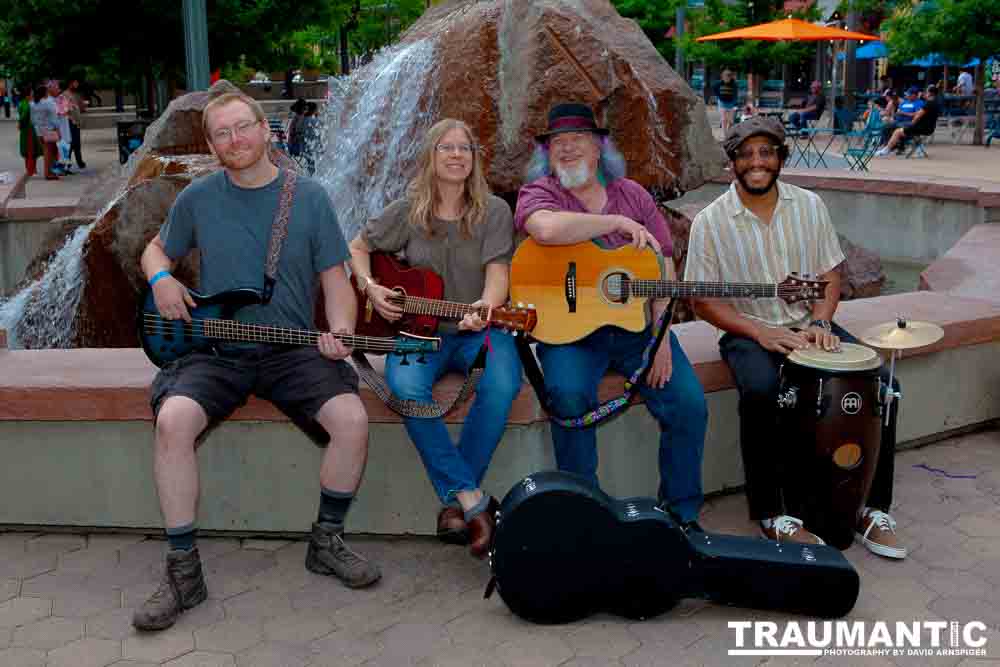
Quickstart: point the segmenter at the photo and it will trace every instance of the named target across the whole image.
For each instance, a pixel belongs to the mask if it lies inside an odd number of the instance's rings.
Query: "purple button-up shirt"
[[[600,214],[625,216],[643,225],[660,243],[663,254],[668,257],[672,255],[672,240],[668,226],[650,194],[637,182],[622,177],[606,185],[607,201]],[[578,198],[562,186],[555,176],[544,176],[520,188],[514,221],[515,230],[523,232],[526,220],[535,212],[541,210],[564,212],[591,213]],[[598,237],[603,247],[616,248],[630,243],[630,238],[623,233],[616,232]]]

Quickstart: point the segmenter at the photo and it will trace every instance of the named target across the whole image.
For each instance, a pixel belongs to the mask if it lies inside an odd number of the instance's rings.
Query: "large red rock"
[[[399,58],[379,58],[358,73],[340,95],[345,108],[334,134],[357,122],[358,114],[412,104],[419,112],[391,119],[352,146],[360,162],[375,170],[391,153],[403,163],[392,165],[400,180],[409,172],[414,154],[405,148],[418,141],[431,121],[446,117],[461,118],[473,128],[482,146],[490,184],[495,192],[515,192],[522,183],[524,170],[534,147],[533,137],[545,128],[548,109],[560,101],[583,101],[595,109],[600,123],[607,127],[628,161],[629,177],[671,199],[677,191],[689,191],[722,172],[723,155],[709,128],[703,102],[662,58],[635,22],[621,17],[607,0],[454,0],[431,7],[403,36],[394,50]],[[403,56],[420,62],[391,89],[372,94],[400,65]],[[421,49],[433,48],[433,57],[425,64]]]

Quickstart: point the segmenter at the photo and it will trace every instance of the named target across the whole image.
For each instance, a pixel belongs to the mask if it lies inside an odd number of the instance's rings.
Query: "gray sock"
[[[468,522],[481,513],[486,510],[489,504],[489,497],[484,493],[479,502],[473,507],[464,511],[464,518],[466,522]]]

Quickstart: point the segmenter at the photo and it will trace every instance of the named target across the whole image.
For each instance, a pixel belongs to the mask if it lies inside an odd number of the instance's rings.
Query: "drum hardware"
[[[798,387],[791,387],[786,390],[779,393],[777,400],[778,408],[793,408],[797,403],[798,391]]]
[[[822,415],[823,409],[823,388],[824,382],[823,378],[819,378],[818,384],[818,388],[816,402],[816,416],[819,417]]]
[[[874,347],[891,350],[889,383],[884,393],[885,413],[885,424],[888,426],[891,403],[902,399],[901,393],[892,389],[893,384],[895,364],[902,350],[922,347],[935,343],[943,337],[944,331],[938,324],[920,321],[909,321],[900,314],[895,321],[874,326],[865,331],[860,337],[862,341]]]

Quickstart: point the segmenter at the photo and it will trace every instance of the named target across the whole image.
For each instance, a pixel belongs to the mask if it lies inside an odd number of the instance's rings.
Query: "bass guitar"
[[[568,623],[602,611],[634,619],[647,619],[669,610],[684,598],[698,598],[741,607],[770,609],[823,617],[841,617],[852,609],[859,595],[860,579],[855,569],[837,549],[826,545],[811,545],[684,530],[650,498],[613,499],[583,478],[566,472],[546,471],[525,478],[509,491],[500,506],[489,560],[493,576],[486,593],[488,598],[494,588],[514,614],[536,623]]]
[[[823,300],[827,281],[812,280],[793,274],[778,284],[689,282],[664,280],[663,258],[650,248],[639,250],[631,246],[614,249],[605,249],[590,241],[570,245],[542,246],[529,237],[516,249],[511,266],[511,300],[534,303],[537,321],[531,333],[533,338],[544,343],[561,344],[576,341],[605,325],[614,325],[637,333],[646,328],[645,298],[683,297],[735,299],[740,298],[780,298],[789,302]]]
[[[230,341],[307,346],[315,346],[323,332],[278,327],[246,323],[231,319],[240,308],[263,302],[260,293],[253,289],[238,289],[205,296],[194,291],[189,291],[197,306],[190,310],[191,322],[162,318],[157,309],[152,290],[148,290],[141,300],[137,318],[138,335],[143,349],[152,363],[161,367],[191,352],[215,352],[220,341]],[[441,338],[431,338],[404,334],[397,338],[335,333],[335,337],[357,350],[406,355],[440,351]]]
[[[376,336],[391,336],[401,331],[408,331],[419,335],[430,336],[436,333],[439,319],[460,320],[467,314],[477,313],[484,322],[515,333],[527,333],[534,328],[536,321],[535,310],[530,306],[504,307],[475,306],[468,304],[443,300],[444,286],[441,277],[430,269],[410,266],[387,253],[375,252],[370,254],[372,275],[379,284],[394,290],[388,300],[401,308],[404,314],[400,320],[389,322],[376,312],[372,302],[365,293],[358,289],[355,277],[350,278],[357,295],[359,307],[356,332]]]

